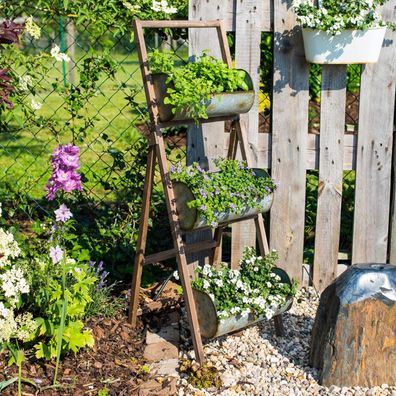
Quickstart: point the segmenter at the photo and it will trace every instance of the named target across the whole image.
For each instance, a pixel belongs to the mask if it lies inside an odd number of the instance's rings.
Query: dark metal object
[[[372,387],[386,383],[390,385],[396,385],[396,266],[387,264],[358,264],[351,267],[333,282],[322,294],[312,333],[310,357],[313,366],[321,369],[321,381],[323,385],[352,386]]]

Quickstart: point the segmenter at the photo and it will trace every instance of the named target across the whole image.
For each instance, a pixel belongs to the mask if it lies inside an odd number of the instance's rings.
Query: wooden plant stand
[[[176,209],[174,192],[169,174],[164,142],[161,130],[166,127],[187,124],[193,124],[194,120],[184,120],[161,122],[159,116],[156,97],[149,69],[147,53],[143,32],[143,28],[215,28],[220,44],[223,61],[231,68],[231,56],[227,42],[226,32],[222,21],[143,21],[135,20],[133,25],[145,92],[151,123],[148,137],[149,147],[142,207],[131,291],[131,301],[129,315],[129,322],[135,327],[137,318],[142,271],[144,265],[176,257],[186,305],[188,317],[196,359],[201,365],[204,361],[204,355],[196,308],[192,291],[186,258],[186,254],[201,251],[211,251],[210,260],[212,265],[217,265],[221,258],[221,241],[223,228],[230,223],[220,224],[215,230],[213,239],[193,244],[186,244],[183,240],[179,222],[179,216]],[[154,180],[155,166],[157,159],[163,184],[174,248],[145,257],[145,251],[151,198]],[[231,121],[230,141],[228,151],[228,158],[235,158],[238,144],[239,142],[242,158],[249,164],[247,141],[243,124],[239,121],[239,116],[226,116],[199,120],[203,123],[219,121]],[[256,228],[261,255],[266,255],[269,251],[262,215],[248,216],[234,221],[254,219]],[[274,318],[276,333],[281,336],[283,328],[281,317],[279,316]]]

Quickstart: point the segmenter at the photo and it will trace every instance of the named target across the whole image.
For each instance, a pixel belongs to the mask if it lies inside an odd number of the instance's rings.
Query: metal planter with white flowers
[[[256,316],[251,313],[247,315],[241,315],[231,316],[227,318],[219,318],[216,306],[209,294],[199,290],[193,289],[193,293],[197,311],[201,335],[206,338],[215,338],[241,329],[261,321],[271,319],[265,316]],[[293,301],[292,296],[286,300],[285,304],[279,307],[274,313],[273,317],[282,314],[290,309]],[[272,271],[281,277],[281,282],[291,285],[290,279],[286,272],[279,268],[274,268]]]
[[[382,46],[384,37],[386,31],[386,27],[379,28],[373,28],[365,30],[343,30],[340,34],[334,35],[321,30],[307,28],[303,28],[302,31],[304,44],[305,56],[308,62],[319,64],[356,64],[377,63]]]
[[[189,201],[194,201],[195,197],[190,188],[184,183],[178,182],[174,182],[173,185],[177,210],[179,215],[180,226],[182,230],[189,230],[201,228],[210,226],[208,225],[206,220],[199,212],[196,208],[190,208],[188,205]],[[216,219],[219,224],[229,222],[240,218],[252,216],[260,213],[264,213],[270,210],[273,202],[273,193],[269,193],[269,194],[257,199],[256,205],[252,207],[246,206],[244,210],[240,213],[234,213],[230,211],[218,213],[216,215]],[[269,178],[268,173],[262,169],[255,168],[254,170],[256,177],[262,177]]]

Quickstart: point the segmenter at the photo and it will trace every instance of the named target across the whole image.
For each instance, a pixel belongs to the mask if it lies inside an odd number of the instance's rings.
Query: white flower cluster
[[[23,91],[29,91],[30,89],[33,85],[33,81],[31,76],[26,74],[20,77],[19,78],[19,89]]]
[[[22,341],[26,341],[36,329],[36,324],[31,313],[24,313],[15,317],[13,309],[7,309],[1,301],[0,304],[0,344],[8,341],[12,338],[16,338]]]
[[[156,12],[163,12],[166,14],[172,14],[177,13],[177,9],[178,8],[169,6],[167,0],[158,0],[160,1],[153,0],[152,7],[152,9]]]
[[[60,52],[60,50],[59,46],[55,45],[54,46],[50,52],[52,57],[53,57],[58,61],[63,61],[68,62],[70,61],[70,57],[66,54],[62,52]]]
[[[34,330],[36,326],[30,313],[25,313],[21,315],[15,315],[14,311],[21,294],[29,293],[29,285],[21,268],[12,265],[11,259],[18,257],[20,253],[20,249],[12,234],[0,228],[0,343],[7,342],[12,338],[16,338],[20,340],[26,340]],[[0,203],[0,216],[2,212]]]
[[[0,268],[10,264],[10,259],[18,257],[20,253],[20,249],[17,243],[14,239],[14,237],[12,233],[5,231],[0,227]]]
[[[10,302],[13,305],[18,301],[20,294],[29,293],[29,286],[24,276],[24,272],[19,268],[13,267],[2,274],[0,274],[0,286],[5,296]]]
[[[123,1],[122,5],[132,13],[135,13],[139,11],[141,7],[139,6],[141,5],[133,5],[130,3],[126,1]]]
[[[260,256],[256,257],[254,248],[247,248],[240,263],[240,269],[230,269],[223,264],[219,270],[208,265],[204,265],[201,269],[196,270],[201,275],[197,280],[193,281],[193,286],[207,293],[214,303],[218,310],[218,315],[220,319],[224,319],[234,316],[240,316],[245,317],[251,315],[262,317],[269,319],[275,315],[280,306],[284,304],[290,291],[289,286],[282,283],[282,279],[278,274],[273,272],[274,261],[277,257],[276,252],[272,252],[264,258]]]
[[[25,24],[25,28],[27,33],[32,37],[35,39],[39,39],[41,35],[41,29],[38,25],[34,23],[33,18],[34,17],[30,16],[26,19]]]

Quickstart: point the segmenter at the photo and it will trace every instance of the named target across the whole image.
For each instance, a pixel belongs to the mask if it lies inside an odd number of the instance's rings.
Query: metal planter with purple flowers
[[[188,202],[193,201],[195,197],[189,186],[184,183],[178,182],[174,182],[173,185],[177,210],[179,215],[180,224],[181,230],[191,230],[210,226],[203,215],[195,208],[191,208],[188,206]],[[232,212],[231,208],[226,212],[218,212],[216,215],[217,224],[227,223],[245,217],[249,217],[261,213],[269,212],[273,202],[273,194],[272,192],[267,195],[257,198],[254,206],[250,208],[247,204],[242,212],[236,213]],[[268,173],[263,169],[253,168],[257,178],[258,177],[269,177]]]

